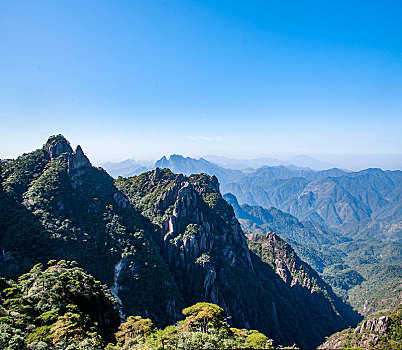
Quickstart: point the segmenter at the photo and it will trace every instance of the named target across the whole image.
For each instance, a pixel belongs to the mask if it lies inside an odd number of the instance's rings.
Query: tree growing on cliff
[[[211,303],[201,302],[182,310],[183,315],[187,316],[185,320],[184,319],[184,324],[188,326],[193,330],[200,331],[207,334],[209,329],[212,325],[215,329],[219,329],[225,326],[223,314],[224,314],[224,310],[218,306]]]

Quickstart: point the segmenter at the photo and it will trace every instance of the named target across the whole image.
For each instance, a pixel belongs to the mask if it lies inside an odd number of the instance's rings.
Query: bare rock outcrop
[[[322,291],[311,288],[309,275],[310,271],[296,268],[295,252],[281,246],[286,243],[279,239],[273,245],[275,256],[275,268],[264,262],[254,253],[250,251],[247,240],[235,215],[233,208],[222,197],[216,177],[203,174],[195,174],[188,176],[174,174],[168,169],[158,169],[132,178],[119,178],[116,182],[117,186],[130,200],[133,207],[151,220],[156,229],[154,237],[182,296],[185,305],[190,305],[202,301],[215,303],[226,310],[226,315],[231,318],[231,324],[237,327],[255,328],[263,331],[280,344],[297,342],[302,346],[316,346],[323,337],[349,325],[342,316],[346,311],[339,307],[339,303]],[[294,270],[298,275],[291,275]]]
[[[355,329],[347,329],[339,333],[334,334],[324,343],[317,349],[342,349],[346,347],[351,348],[374,349],[387,348],[388,335],[392,337],[393,330],[391,335],[387,334],[392,326],[392,318],[389,316],[380,316],[382,317],[373,318],[365,320],[358,325]],[[396,345],[395,341],[393,345]]]
[[[73,149],[72,149],[70,144],[66,138],[62,135],[60,134],[55,136],[51,136],[43,147],[43,148],[48,154],[51,160],[56,158],[60,156],[60,155],[64,153],[71,154],[73,153]]]
[[[91,163],[87,157],[84,153],[80,145],[77,146],[75,152],[73,150],[69,142],[63,135],[60,134],[55,136],[51,136],[43,147],[43,148],[48,155],[51,160],[55,159],[64,154],[68,162],[68,168],[69,172],[73,172],[76,170],[87,167],[91,167]]]
[[[121,208],[130,208],[131,206],[130,202],[127,197],[126,197],[120,192],[116,192],[113,196],[113,198],[116,204]]]
[[[239,292],[233,301],[233,291],[236,286],[231,275],[241,270],[253,277],[255,272],[245,237],[231,207],[223,199],[219,191],[219,182],[215,176],[211,177],[203,174],[186,177],[180,174],[176,175],[161,169],[157,168],[150,173],[144,184],[151,187],[158,194],[152,209],[153,215],[163,217],[160,223],[160,244],[162,253],[176,277],[176,281],[180,289],[184,291],[184,298],[190,303],[202,300],[218,304],[227,309],[230,315],[242,324],[246,323],[244,300]],[[157,189],[163,186],[163,190]]]
[[[357,334],[357,333],[372,332],[382,335],[386,332],[391,322],[391,320],[389,316],[383,316],[381,317],[367,320],[363,321],[360,325],[355,328],[354,333]]]
[[[69,156],[69,170],[72,171],[86,167],[91,167],[91,163],[87,157],[84,153],[80,145],[78,145],[74,153]]]

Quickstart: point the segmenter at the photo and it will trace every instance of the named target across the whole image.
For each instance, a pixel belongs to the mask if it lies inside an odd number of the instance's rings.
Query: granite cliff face
[[[400,349],[402,346],[402,307],[400,306],[387,315],[382,316],[365,320],[359,324],[355,329],[347,329],[333,335],[323,344],[318,347],[318,349],[335,349],[352,348],[375,349]]]
[[[64,155],[68,161],[70,170],[75,169],[79,169],[85,167],[91,167],[91,163],[84,153],[80,145],[77,146],[74,152],[68,140],[62,135],[57,135],[49,138],[45,145],[43,147],[46,157],[53,160],[59,157],[64,154]]]
[[[288,244],[273,232],[269,232],[265,234],[246,234],[251,251],[260,257],[263,262],[267,263],[286,284],[291,287],[293,292],[299,300],[303,300],[305,305],[310,311],[315,316],[316,320],[321,319],[320,326],[324,326],[326,318],[330,317],[333,312],[346,316],[345,320],[347,323],[347,314],[350,318],[350,307],[344,304],[339,297],[337,297],[329,285],[306,263],[300,259],[290,245]],[[358,320],[357,316],[354,320]]]
[[[56,159],[60,157],[66,161],[67,165],[67,173],[69,177],[72,186],[75,190],[82,184],[80,181],[80,176],[85,175],[86,171],[90,169],[92,166],[89,160],[83,151],[79,144],[74,152],[70,144],[62,135],[56,135],[58,136],[51,137],[43,147],[43,148],[46,153],[45,155],[50,158],[51,161]]]
[[[302,288],[306,288],[309,292],[313,292],[315,287],[329,290],[328,286],[324,283],[315,271],[300,259],[297,256],[293,250],[289,245],[273,232],[269,232],[265,234],[246,234],[251,250],[255,252],[274,269],[276,273],[284,282],[293,286],[299,285]]]
[[[159,243],[163,257],[168,262],[170,270],[182,294],[185,304],[190,304],[201,300],[215,303],[224,307],[235,326],[255,328],[265,332],[279,343],[284,344],[296,343],[303,347],[318,345],[317,340],[337,329],[341,329],[357,321],[356,314],[340,300],[312,269],[305,264],[294,273],[295,252],[275,235],[265,237],[265,242],[271,242],[276,248],[276,256],[271,259],[276,265],[271,265],[249,250],[246,239],[234,214],[233,208],[222,198],[216,177],[204,175],[183,176],[174,174],[168,170],[158,169],[129,179],[119,178],[115,184],[128,197],[135,208],[148,217],[159,227],[154,237]],[[287,277],[290,271],[295,275],[302,272],[298,279],[293,280]],[[283,267],[288,265],[288,271]],[[279,239],[282,243],[276,244]]]
[[[281,166],[264,166],[258,169],[248,169],[243,171],[225,168],[201,158],[198,160],[178,155],[173,155],[168,158],[163,157],[154,166],[169,168],[173,171],[188,174],[204,172],[209,175],[215,175],[220,180],[222,193],[233,193],[238,199],[240,203],[267,208],[274,207],[296,216],[299,220],[312,222],[326,225],[331,229],[351,238],[365,239],[372,238],[379,240],[402,241],[401,203],[402,171],[384,171],[380,169],[367,169],[357,172],[347,172],[336,168],[319,171]]]
[[[219,194],[219,185],[216,178],[203,175],[195,175],[188,177],[181,175],[175,175],[169,171],[157,169],[152,172],[147,173],[135,178],[117,180],[117,185],[131,200],[133,205],[145,215],[149,217],[159,228],[156,238],[160,245],[163,256],[167,262],[186,303],[191,304],[200,300],[204,300],[218,304],[227,309],[235,322],[244,325],[248,324],[244,297],[233,277],[236,273],[248,278],[253,276],[254,270],[246,240],[233,212]]]
[[[62,154],[66,153],[67,154],[73,154],[73,150],[71,147],[70,143],[61,135],[54,135],[56,136],[51,136],[43,147],[43,148],[50,160],[52,160],[58,157]]]

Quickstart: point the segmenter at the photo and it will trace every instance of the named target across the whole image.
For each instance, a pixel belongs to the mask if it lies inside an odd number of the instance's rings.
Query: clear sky
[[[80,143],[93,162],[130,158],[143,159],[158,158],[164,154],[178,153],[188,156],[215,154],[237,158],[258,157],[289,157],[300,154],[312,155],[333,162],[349,159],[352,164],[359,159],[361,167],[378,166],[397,168],[401,166],[402,152],[402,1],[378,0],[263,1],[253,0],[168,0],[26,1],[0,1],[0,158],[9,158],[40,147],[49,135],[62,133],[75,145]]]

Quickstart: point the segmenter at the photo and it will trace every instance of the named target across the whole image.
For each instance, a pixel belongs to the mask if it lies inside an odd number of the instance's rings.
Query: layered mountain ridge
[[[223,197],[232,205],[244,231],[250,233],[263,235],[269,232],[273,231],[290,243],[300,257],[311,265],[332,286],[335,291],[363,315],[367,317],[391,311],[401,302],[400,297],[402,290],[402,244],[397,242],[381,241],[372,239],[356,240],[341,236],[324,226],[313,222],[301,221],[291,215],[274,208],[265,209],[259,206],[239,205],[236,198],[233,194],[227,194]]]
[[[402,171],[385,171],[375,168],[368,169],[356,172],[349,172],[336,168],[318,171],[310,169],[294,168],[287,166],[266,166],[256,169],[239,170],[225,168],[201,158],[198,160],[178,155],[173,155],[168,158],[163,157],[154,165],[168,168],[175,172],[191,175],[193,173],[204,173],[217,176],[220,183],[222,193],[233,193],[241,204],[247,204],[267,208],[274,207],[293,215],[303,221],[309,221],[325,225],[341,234],[353,238],[373,238],[383,240],[402,241],[402,208],[401,204],[402,178]]]
[[[2,252],[0,271],[2,276],[13,277],[27,270],[35,263],[55,259],[76,260],[81,266],[110,287],[116,298],[121,299],[123,316],[131,314],[149,317],[157,324],[162,325],[175,322],[181,317],[180,309],[197,301],[209,301],[224,306],[235,326],[255,328],[263,331],[278,343],[311,347],[319,344],[325,336],[355,323],[358,319],[357,315],[333,293],[317,274],[311,277],[311,283],[295,285],[281,277],[271,265],[249,250],[246,239],[231,207],[220,195],[218,178],[205,175],[186,176],[159,169],[132,178],[113,180],[107,173],[92,166],[79,146],[74,152],[64,136],[51,137],[43,148],[24,155],[13,161],[2,164],[0,196],[0,244]],[[291,266],[294,254],[279,255],[283,265]],[[278,243],[277,252],[282,249]]]

